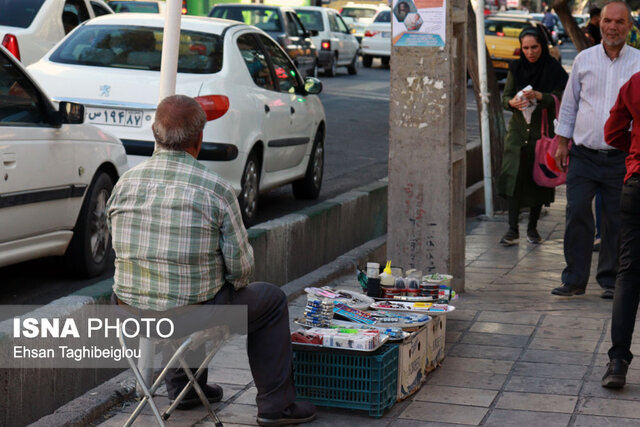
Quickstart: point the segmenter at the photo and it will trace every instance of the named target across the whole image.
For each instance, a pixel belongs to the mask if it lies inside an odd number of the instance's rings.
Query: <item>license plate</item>
[[[85,109],[86,113],[86,122],[96,124],[132,127],[142,127],[143,112],[140,110],[132,110],[103,108],[92,108],[88,107]]]
[[[504,61],[493,61],[493,64],[494,68],[498,68],[505,69],[509,68],[509,63]]]
[[[389,32],[385,32],[387,31],[383,32],[382,31],[381,36],[383,38],[389,38],[391,33]]]

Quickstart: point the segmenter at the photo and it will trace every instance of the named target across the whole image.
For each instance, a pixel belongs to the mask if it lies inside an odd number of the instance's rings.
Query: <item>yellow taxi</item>
[[[543,24],[533,19],[514,17],[494,17],[490,16],[485,19],[485,42],[498,79],[505,78],[507,74],[509,66],[511,62],[520,58],[520,43],[518,37],[521,31],[526,28],[534,26],[538,28],[544,36],[548,45],[550,54],[561,63],[561,56],[559,48],[548,31]]]

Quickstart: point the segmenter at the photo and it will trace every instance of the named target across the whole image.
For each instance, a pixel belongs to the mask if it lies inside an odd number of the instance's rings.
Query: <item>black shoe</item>
[[[553,289],[551,293],[555,295],[564,296],[582,295],[585,293],[585,289],[574,287],[572,287],[566,284],[564,284],[560,287],[556,287],[558,288]]]
[[[268,414],[258,414],[257,420],[257,424],[261,426],[275,426],[297,424],[305,423],[314,420],[316,417],[316,406],[309,402],[295,402],[281,412]]]
[[[518,243],[519,237],[519,232],[510,228],[506,234],[501,238],[500,243],[501,244],[506,247],[510,246],[515,245]]]
[[[603,299],[613,299],[614,295],[614,290],[612,289],[604,289],[600,297]]]
[[[538,244],[542,242],[542,239],[540,235],[537,231],[538,230],[532,229],[534,230],[528,230],[527,233],[527,241],[532,244]]]
[[[181,410],[185,410],[193,408],[203,404],[194,389],[192,388],[180,402],[177,406],[177,409]],[[201,386],[202,390],[210,403],[215,403],[221,401],[223,396],[223,391],[221,387],[215,383],[211,385],[207,385]],[[169,397],[172,404],[176,397],[173,398]]]
[[[629,364],[628,362],[622,359],[612,359],[608,364],[607,370],[601,381],[601,386],[608,388],[620,388],[624,387],[626,380],[626,376]]]

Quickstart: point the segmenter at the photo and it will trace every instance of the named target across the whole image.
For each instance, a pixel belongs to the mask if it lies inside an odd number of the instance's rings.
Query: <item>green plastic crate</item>
[[[385,345],[374,354],[353,352],[346,353],[329,348],[313,349],[294,347],[294,376],[297,398],[312,402],[317,405],[352,409],[365,410],[372,416],[379,417],[397,401],[398,347],[394,345]]]

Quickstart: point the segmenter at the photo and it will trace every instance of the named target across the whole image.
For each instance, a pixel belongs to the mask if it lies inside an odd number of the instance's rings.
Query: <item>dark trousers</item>
[[[619,269],[615,286],[614,298],[612,312],[612,323],[611,328],[612,346],[608,352],[610,359],[622,359],[631,362],[633,356],[630,351],[636,315],[640,298],[640,176],[634,174],[623,186],[620,205],[621,213],[621,219]]]
[[[520,207],[517,198],[508,198],[508,217],[510,230],[519,231],[519,221]],[[537,223],[539,219],[542,209],[542,205],[537,205],[530,208],[529,218],[528,220],[527,231],[537,230]]]
[[[601,242],[596,279],[602,288],[614,289],[618,265],[617,257],[620,217],[620,195],[626,170],[624,162],[626,154],[617,150],[599,151],[576,145],[570,150],[570,160],[566,183],[567,191],[566,225],[564,239],[564,253],[566,266],[562,273],[562,282],[572,287],[585,288],[589,278],[593,248],[594,220],[592,205],[595,194],[599,191],[602,197],[601,232]]]
[[[248,310],[248,338],[247,349],[250,367],[257,390],[256,400],[259,413],[271,413],[280,412],[295,401],[295,390],[292,373],[292,353],[287,298],[280,288],[272,284],[264,282],[255,282],[242,289],[235,291],[231,285],[227,285],[220,290],[213,299],[203,304],[221,304],[246,305]],[[166,383],[168,394],[171,399],[176,397],[189,380],[181,369],[173,369],[166,375]],[[203,348],[188,356],[203,360],[205,356]],[[207,381],[207,373],[205,370],[198,382],[203,386]]]

